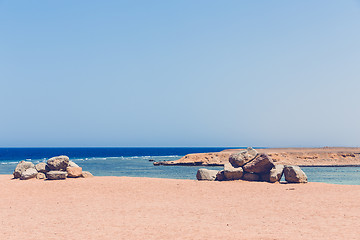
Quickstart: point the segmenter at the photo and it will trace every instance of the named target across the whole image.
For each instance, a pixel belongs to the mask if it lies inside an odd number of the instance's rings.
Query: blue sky
[[[250,146],[282,147],[295,146],[360,146],[360,31],[360,1],[264,1],[185,1],[32,1],[0,0],[0,146]]]

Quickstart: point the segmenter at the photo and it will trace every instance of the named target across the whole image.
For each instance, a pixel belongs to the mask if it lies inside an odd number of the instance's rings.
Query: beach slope
[[[26,181],[14,180],[8,175],[0,175],[0,216],[1,222],[0,239],[110,239],[358,239],[360,232],[360,186],[353,186],[312,183],[298,185],[235,181],[231,182],[204,182],[192,180],[182,180],[118,177],[97,177],[85,179],[68,179],[60,181],[50,181],[30,180]]]

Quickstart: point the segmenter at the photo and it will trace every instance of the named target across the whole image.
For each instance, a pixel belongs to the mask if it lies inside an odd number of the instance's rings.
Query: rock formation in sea
[[[325,148],[268,148],[256,149],[257,152],[267,154],[272,160],[274,164],[279,165],[317,166],[360,166],[360,148],[323,147]],[[206,166],[221,166],[230,161],[236,166],[241,166],[247,162],[252,153],[245,153],[249,155],[242,155],[239,151],[246,149],[228,149],[220,152],[202,153],[189,154],[175,161],[162,161],[152,163],[155,165],[173,165]]]
[[[176,161],[169,161],[153,162],[154,165],[176,165],[199,166],[220,166],[224,165],[224,160],[228,161],[229,157],[230,154],[226,152],[220,152],[216,153],[201,153],[189,154]]]
[[[46,163],[44,162],[35,165],[31,162],[25,161],[20,161],[17,165],[13,173],[14,178],[17,179],[26,180],[34,178],[39,179],[55,180],[66,179],[67,177],[76,178],[80,177],[85,178],[94,177],[91,173],[86,171],[82,171],[82,168],[75,163],[69,160],[69,156],[57,156],[49,159]]]

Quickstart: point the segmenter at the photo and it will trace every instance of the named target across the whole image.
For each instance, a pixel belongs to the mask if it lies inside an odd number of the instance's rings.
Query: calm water
[[[360,167],[302,167],[302,170],[307,174],[308,178],[309,181],[314,182],[321,182],[337,184],[356,185],[360,185]]]
[[[218,152],[226,148],[0,148],[0,174],[11,174],[19,161],[24,160],[31,161],[36,164],[40,162],[45,162],[49,157],[60,155],[67,155],[73,161],[81,166],[83,170],[92,172],[96,176],[120,176],[143,177],[170,178],[177,179],[195,179],[197,170],[202,167],[188,166],[155,166],[148,160],[152,159],[156,161],[175,160],[180,158],[185,155],[190,153],[213,152]],[[302,167],[310,182],[322,182],[338,184],[347,184],[360,185],[360,167]],[[219,170],[223,167],[205,167]]]

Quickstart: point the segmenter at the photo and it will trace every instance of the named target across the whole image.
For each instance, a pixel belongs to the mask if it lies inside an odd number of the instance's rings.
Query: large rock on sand
[[[307,181],[307,177],[305,173],[303,172],[299,166],[287,166],[287,164],[284,168],[284,172],[285,180],[289,183],[306,183]]]
[[[47,162],[47,164],[50,169],[54,171],[59,170],[66,170],[69,164],[69,157],[65,156],[58,156],[50,158]]]
[[[260,179],[260,175],[255,173],[251,173],[245,172],[243,175],[242,179],[248,181],[259,181]]]
[[[86,171],[82,171],[82,176],[80,177],[85,178],[89,178],[94,177],[90,172]]]
[[[67,172],[61,171],[49,171],[51,172],[47,172],[46,175],[47,179],[51,180],[55,180],[66,179],[67,175]]]
[[[254,159],[258,153],[257,151],[250,147],[245,150],[238,153],[231,154],[229,158],[229,161],[233,167],[237,168],[242,166]]]
[[[25,180],[29,179],[34,178],[37,176],[38,172],[35,168],[29,168],[27,169],[21,173],[21,177],[20,178],[21,180]]]
[[[283,174],[284,166],[285,165],[275,165],[274,168],[271,169],[269,175],[269,182],[273,183],[276,182],[280,181]]]
[[[36,166],[35,164],[35,168],[38,172],[42,173],[45,173],[49,171],[50,171],[50,169],[47,165],[46,163],[42,162],[40,164],[39,162]]]
[[[67,170],[66,168],[68,175],[68,177],[74,178],[81,177],[82,175],[82,168],[80,167],[67,167]]]
[[[34,168],[35,167],[33,163],[32,162],[20,161],[17,165],[13,173],[14,178],[20,178],[23,171],[24,172],[26,170],[30,168]]]
[[[255,158],[243,166],[244,171],[248,172],[259,173],[266,173],[270,171],[274,166],[272,159],[266,154],[261,153],[263,154],[258,154]]]
[[[279,182],[281,179],[283,173],[284,165],[275,165],[270,171],[266,173],[262,173],[260,176],[261,181],[264,181],[272,183]]]
[[[241,167],[235,168],[229,163],[225,163],[224,168],[224,176],[226,180],[240,180],[242,178],[243,174],[243,169]]]
[[[224,175],[224,170],[222,170],[218,172],[216,176],[215,181],[225,181],[226,179]]]
[[[45,173],[39,172],[38,172],[36,176],[37,179],[46,179],[46,177]]]
[[[214,181],[216,178],[216,176],[219,171],[215,170],[201,169],[199,169],[196,174],[197,180],[201,180]]]
[[[77,164],[72,161],[69,161],[69,163],[68,167],[79,167]]]

